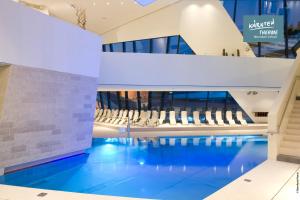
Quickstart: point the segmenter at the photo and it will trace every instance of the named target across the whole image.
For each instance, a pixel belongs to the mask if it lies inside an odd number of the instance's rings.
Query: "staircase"
[[[280,145],[279,154],[277,158],[278,160],[283,161],[296,163],[300,163],[300,98],[296,96],[296,99],[288,118],[287,126],[284,132],[283,133],[282,139]]]

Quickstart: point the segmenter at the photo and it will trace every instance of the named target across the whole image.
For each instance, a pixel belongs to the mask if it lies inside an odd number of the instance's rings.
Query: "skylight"
[[[137,3],[144,7],[149,5],[155,2],[157,0],[135,0]]]

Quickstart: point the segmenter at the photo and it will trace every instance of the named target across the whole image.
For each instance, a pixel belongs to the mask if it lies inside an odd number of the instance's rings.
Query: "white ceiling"
[[[25,0],[25,2],[46,6],[50,13],[52,15],[72,23],[76,23],[77,18],[76,17],[74,8],[70,7],[72,3],[79,7],[86,10],[87,20],[87,29],[100,35],[110,30],[126,23],[155,11],[173,3],[177,2],[179,0],[156,0],[154,3],[144,7],[140,5],[133,0]]]

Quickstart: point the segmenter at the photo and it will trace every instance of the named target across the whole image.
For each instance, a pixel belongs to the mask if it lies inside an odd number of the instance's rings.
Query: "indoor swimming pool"
[[[102,139],[94,139],[92,148],[88,149],[85,154],[64,159],[27,169],[8,174],[4,176],[0,177],[0,184],[4,184],[37,188],[84,193],[142,198],[176,200],[197,200],[202,199],[213,193],[266,160],[267,156],[267,138],[260,136],[222,136],[218,137],[163,138],[148,140]]]

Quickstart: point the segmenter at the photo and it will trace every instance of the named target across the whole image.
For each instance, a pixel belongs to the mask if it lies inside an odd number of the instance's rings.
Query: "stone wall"
[[[7,85],[7,83],[9,75],[9,69],[11,69],[7,66],[0,66],[0,117],[1,119],[2,108],[3,110],[4,97]]]
[[[5,168],[9,167],[37,161],[80,151],[90,147],[92,138],[93,116],[95,107],[96,89],[97,80],[95,78],[41,69],[13,65],[9,67],[8,79],[0,116],[0,168]]]

